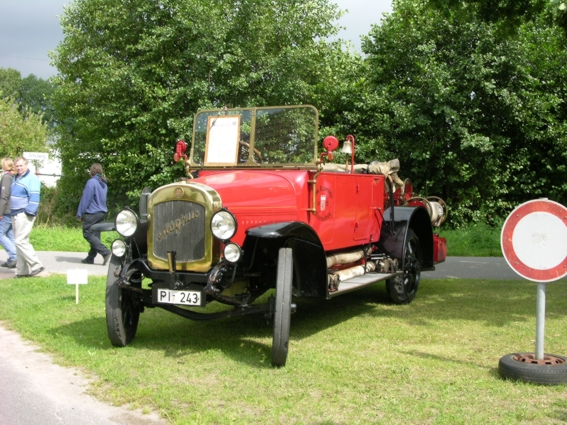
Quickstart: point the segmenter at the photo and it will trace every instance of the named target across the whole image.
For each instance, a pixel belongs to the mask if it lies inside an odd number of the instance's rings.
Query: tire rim
[[[404,272],[404,285],[408,294],[415,290],[419,282],[419,259],[416,253],[416,247],[414,242],[410,241],[407,248],[406,259],[406,266]]]
[[[535,355],[536,354],[530,353],[523,353],[512,356],[513,360],[524,363],[528,364],[547,365],[560,365],[566,363],[564,359],[556,356],[550,355],[544,355],[542,360],[538,360]]]

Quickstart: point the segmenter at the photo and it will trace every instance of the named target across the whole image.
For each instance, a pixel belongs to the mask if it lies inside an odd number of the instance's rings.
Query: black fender
[[[294,273],[293,284],[293,296],[325,297],[327,282],[327,271],[325,250],[315,230],[306,223],[295,221],[270,224],[251,228],[246,231],[246,236],[243,246],[245,262],[249,264],[250,270],[258,270],[266,264],[272,264],[271,268],[275,271],[279,249],[283,247],[292,248]]]
[[[96,231],[102,231],[100,232],[107,231],[115,231],[115,222],[113,221],[102,221],[91,226],[91,230]]]
[[[378,244],[380,251],[389,255],[401,261],[405,258],[404,254],[405,242],[408,230],[411,228],[419,239],[422,253],[422,258],[421,267],[423,271],[428,270],[434,270],[433,253],[433,231],[430,217],[427,211],[424,207],[394,207],[394,222],[391,221],[391,208],[387,209],[384,214],[380,238]]]

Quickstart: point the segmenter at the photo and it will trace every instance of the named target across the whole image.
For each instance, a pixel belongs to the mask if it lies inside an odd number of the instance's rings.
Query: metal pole
[[[546,283],[538,283],[537,288],[537,304],[536,327],[536,360],[543,360],[544,356],[544,344],[545,322],[546,289]]]

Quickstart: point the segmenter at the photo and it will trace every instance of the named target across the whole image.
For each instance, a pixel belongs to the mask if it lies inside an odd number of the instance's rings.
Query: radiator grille
[[[177,200],[160,203],[154,206],[153,213],[153,227],[154,231],[153,240],[153,252],[156,257],[167,260],[167,251],[176,251],[176,262],[181,263],[194,261],[203,259],[205,252],[205,209],[202,205],[192,202]]]

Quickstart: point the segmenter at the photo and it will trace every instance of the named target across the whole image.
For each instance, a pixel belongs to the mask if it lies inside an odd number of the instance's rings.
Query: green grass
[[[448,255],[453,256],[477,256],[482,257],[499,256],[503,256],[500,244],[502,225],[492,226],[482,223],[477,223],[464,228],[456,229],[448,229],[442,228],[438,233],[447,239]]]
[[[106,333],[105,310],[105,279],[91,277],[88,285],[81,285],[79,305],[75,304],[75,287],[67,284],[64,275],[45,278],[0,280],[3,301],[0,316],[5,325],[38,344],[61,364],[80,367],[96,379],[90,391],[94,396],[115,404],[127,403],[134,408],[157,411],[173,424],[441,424],[473,424],[564,423],[567,419],[567,386],[545,387],[501,380],[497,371],[499,357],[515,351],[534,351],[535,330],[536,284],[523,281],[424,280],[413,304],[402,306],[387,304],[384,286],[380,284],[331,300],[298,300],[297,312],[292,317],[290,350],[287,367],[277,369],[270,366],[272,330],[261,317],[252,316],[200,323],[186,320],[159,309],[148,309],[141,315],[138,335],[132,344],[124,348],[112,348]],[[567,281],[547,284],[546,352],[567,355]]]
[[[81,228],[77,227],[47,226],[35,225],[30,236],[30,242],[36,251],[86,252],[89,250],[89,245],[83,237]],[[101,232],[101,241],[109,248],[113,240],[118,238],[117,232]]]

